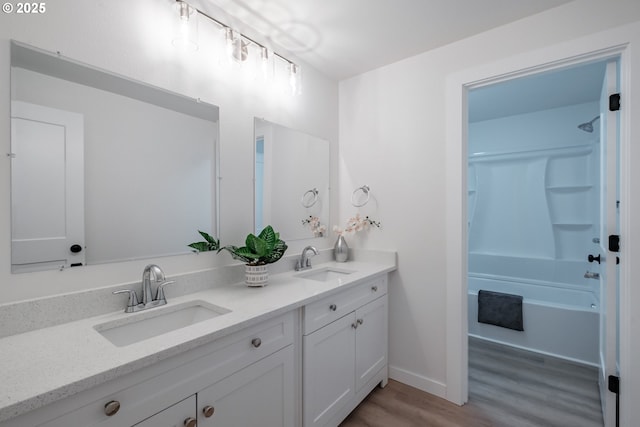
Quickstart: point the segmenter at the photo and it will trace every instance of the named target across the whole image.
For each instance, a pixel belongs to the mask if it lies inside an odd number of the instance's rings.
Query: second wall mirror
[[[285,241],[306,239],[326,236],[329,219],[330,148],[329,141],[261,119],[256,118],[254,132],[255,146],[255,232],[259,233],[266,225],[272,225]]]

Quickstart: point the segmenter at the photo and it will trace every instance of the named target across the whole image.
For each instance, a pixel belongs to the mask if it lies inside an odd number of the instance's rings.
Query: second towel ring
[[[352,194],[351,198],[351,202],[354,207],[361,207],[367,204],[370,198],[370,187],[366,185],[364,185],[360,187],[355,189]],[[360,191],[365,194],[366,197],[365,197],[364,201],[360,203],[355,203],[354,198],[359,191],[360,193]]]
[[[301,203],[303,207],[308,208],[312,207],[317,201],[318,199],[319,192],[316,187],[305,192],[301,198]],[[308,201],[305,200],[308,194],[311,194],[311,199]]]

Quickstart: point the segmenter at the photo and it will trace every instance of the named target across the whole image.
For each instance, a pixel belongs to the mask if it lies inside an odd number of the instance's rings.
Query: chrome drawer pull
[[[195,418],[189,417],[188,418],[184,420],[184,426],[187,427],[196,427],[197,425],[197,421]]]
[[[373,292],[377,292],[378,290],[378,286],[372,286],[371,289]]]
[[[216,409],[212,406],[208,405],[203,408],[203,413],[206,418],[210,418],[214,414],[215,410]]]
[[[329,307],[330,310],[332,311],[336,311],[337,309],[337,308],[336,304],[331,304]]]
[[[261,339],[259,338],[254,338],[251,342],[252,345],[256,348],[260,347],[261,345]]]

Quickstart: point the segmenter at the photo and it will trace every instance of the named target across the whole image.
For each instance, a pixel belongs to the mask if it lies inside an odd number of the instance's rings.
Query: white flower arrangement
[[[373,220],[369,218],[369,216],[362,218],[359,213],[347,220],[346,227],[343,229],[337,226],[337,225],[333,227],[333,231],[338,235],[343,235],[354,234],[362,230],[367,230],[372,227],[381,228],[381,223]]]
[[[309,216],[309,218],[302,220],[302,226],[309,226],[311,230],[315,237],[323,237],[326,230],[326,226],[321,223],[318,217],[314,216]]]

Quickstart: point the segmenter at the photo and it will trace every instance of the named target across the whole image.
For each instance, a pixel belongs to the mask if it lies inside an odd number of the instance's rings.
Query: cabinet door
[[[388,324],[387,297],[386,295],[356,310],[356,323],[358,326],[356,330],[356,392],[376,375],[387,363],[387,353],[388,343],[387,334]]]
[[[205,389],[197,394],[198,408],[198,427],[222,426],[227,427],[294,427],[295,421],[294,369],[294,356],[293,345],[289,345],[283,349],[264,358]]]
[[[316,426],[322,426],[334,415],[354,396],[355,354],[355,313],[353,312],[308,335],[303,337],[303,393],[304,397],[303,414],[305,427]]]
[[[195,420],[196,402],[196,396],[194,395],[156,414],[132,427],[183,427],[191,420]]]

